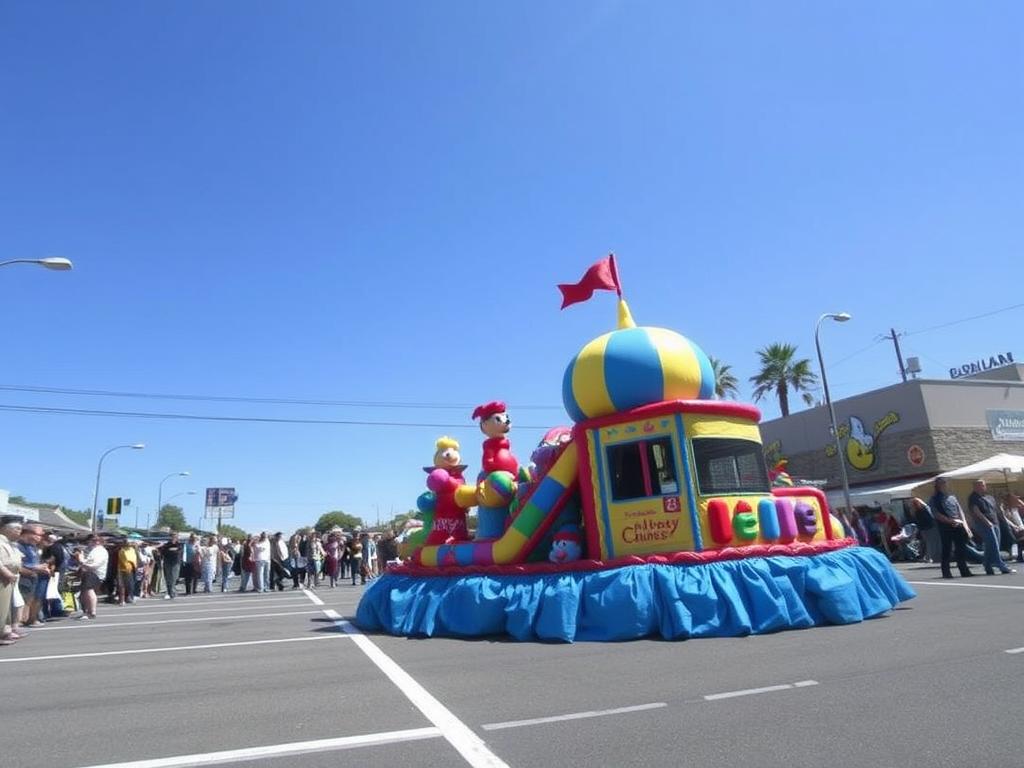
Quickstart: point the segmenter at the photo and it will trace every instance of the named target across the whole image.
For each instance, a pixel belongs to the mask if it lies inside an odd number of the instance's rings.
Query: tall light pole
[[[159,517],[162,505],[162,487],[165,481],[173,477],[185,477],[190,476],[190,472],[186,470],[187,471],[173,472],[165,476],[160,482],[158,488],[158,494],[157,515],[156,519],[158,525],[159,523]]]
[[[40,259],[13,259],[0,262],[0,267],[16,264],[35,264],[51,270],[62,271],[67,271],[73,269],[73,264],[69,259],[61,257],[48,257]]]
[[[829,414],[837,458],[839,462],[841,479],[846,507],[846,512],[848,516],[852,513],[852,506],[844,455],[840,443],[836,418],[830,395],[820,342],[820,330],[822,322],[827,319],[831,319],[837,322],[845,322],[851,319],[851,315],[845,312],[824,314],[818,319],[815,332],[815,340],[824,393]]]
[[[90,529],[95,532],[96,528],[98,509],[98,500],[101,474],[103,462],[107,455],[119,449],[126,449],[141,450],[145,448],[145,445],[141,443],[115,446],[109,449],[102,454],[99,460],[98,464],[92,509]]]

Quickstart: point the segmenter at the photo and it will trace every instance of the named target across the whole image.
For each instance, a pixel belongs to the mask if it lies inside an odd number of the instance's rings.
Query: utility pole
[[[907,373],[902,354],[899,342],[899,338],[901,334],[897,333],[895,329],[891,327],[890,334],[884,334],[878,338],[883,339],[890,340],[893,342],[897,358],[903,383],[907,381]]]

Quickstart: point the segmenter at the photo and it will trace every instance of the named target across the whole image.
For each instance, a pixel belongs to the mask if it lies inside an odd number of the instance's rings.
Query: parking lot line
[[[1024,647],[1018,647],[1020,648],[1007,649],[1004,653],[1011,654],[1019,654],[1024,653]]]
[[[458,718],[355,626],[345,619],[333,609],[323,609],[324,615],[333,620],[338,630],[350,636],[363,653],[374,663],[426,718],[438,728],[443,736],[473,768],[510,768],[507,764],[491,751],[477,734]]]
[[[1024,590],[1024,586],[993,584],[963,583],[946,581],[936,581],[908,581],[907,583],[914,585],[932,586],[953,587],[979,588],[986,589]]]
[[[283,744],[207,753],[115,763],[90,765],[86,768],[182,768],[186,766],[200,766],[240,762],[266,758],[332,751],[418,740],[437,738],[442,735],[437,727],[421,728]]]
[[[707,695],[703,696],[703,700],[710,701],[774,692],[807,687],[817,686],[819,682],[811,680],[806,680],[791,684],[785,684],[761,687]]]
[[[662,702],[653,703],[595,711],[589,711],[514,721],[508,721],[481,725],[483,730],[492,731],[557,722],[594,718],[649,710],[668,707],[668,703]]]
[[[8,658],[0,658],[0,663],[31,662],[127,655],[158,653],[262,645],[287,643],[308,642],[344,638],[348,637],[340,634],[331,634],[312,637],[307,636],[292,638],[218,643],[156,648],[132,649],[96,652],[89,652]]]
[[[53,626],[46,626],[35,628],[31,631],[37,632],[84,629],[89,628],[96,629],[180,623],[198,622],[202,621],[207,622],[221,620],[235,620],[254,619],[319,613],[315,610],[296,611],[222,616],[208,616],[178,619],[152,620],[137,622],[123,622],[97,623],[93,621],[76,621],[73,625]]]

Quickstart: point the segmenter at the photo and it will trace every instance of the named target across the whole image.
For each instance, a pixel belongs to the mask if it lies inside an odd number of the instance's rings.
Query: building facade
[[[950,380],[911,380],[834,402],[840,444],[852,491],[934,476],[984,459],[998,453],[1024,454],[1024,366],[1013,364],[974,376]],[[788,472],[795,478],[824,484],[829,489],[841,487],[840,472],[827,407],[820,406],[761,424],[768,466],[786,458]]]

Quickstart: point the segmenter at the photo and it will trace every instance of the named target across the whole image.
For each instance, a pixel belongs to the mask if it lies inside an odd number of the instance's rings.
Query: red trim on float
[[[586,429],[577,424],[572,431],[572,438],[577,447],[579,462],[577,472],[579,493],[581,498],[583,526],[589,553],[596,554],[600,551],[600,544],[597,517],[594,500],[596,491],[591,471],[591,453]]]
[[[833,532],[831,520],[831,511],[827,501],[826,495],[820,489],[813,487],[773,487],[771,490],[772,495],[776,497],[786,497],[813,496],[818,500],[822,510],[823,528],[827,539],[833,540]]]
[[[643,406],[609,415],[582,421],[576,424],[576,429],[590,429],[619,424],[623,422],[671,414],[688,413],[738,417],[758,424],[762,413],[754,406],[742,403],[706,400],[671,400]]]
[[[478,575],[508,576],[523,576],[553,574],[571,572],[589,572],[616,568],[651,564],[664,565],[702,565],[724,561],[739,560],[754,557],[797,556],[810,556],[824,554],[857,545],[857,540],[850,538],[819,542],[767,545],[763,544],[698,552],[689,551],[643,556],[628,556],[608,561],[582,560],[564,564],[557,564],[546,562],[500,566],[446,567],[432,568],[407,564],[389,567],[385,573],[402,576],[427,577],[452,577]]]

